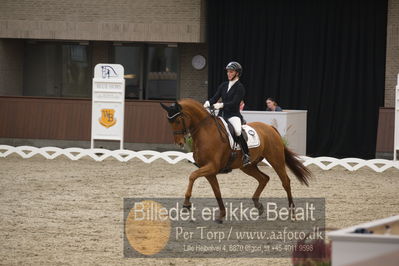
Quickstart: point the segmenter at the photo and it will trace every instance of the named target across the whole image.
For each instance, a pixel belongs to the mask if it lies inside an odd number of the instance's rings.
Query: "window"
[[[177,47],[170,47],[166,45],[143,45],[139,46],[127,45],[118,45],[114,46],[114,63],[123,65],[125,70],[126,90],[126,98],[137,99],[163,100],[166,99],[172,100],[177,98],[177,88],[178,84],[177,80],[178,66],[178,52]]]
[[[148,48],[147,67],[147,87],[146,99],[176,99],[177,93],[177,61],[178,63],[177,48],[175,47],[155,46],[151,46]]]
[[[142,57],[143,51],[142,47],[126,46],[115,46],[114,54],[116,63],[123,65],[124,69],[125,77],[125,84],[126,88],[125,95],[126,98],[135,99],[143,99],[142,90]]]
[[[91,71],[88,58],[88,47],[80,45],[62,45],[62,75],[61,96],[66,97],[91,97]]]
[[[94,46],[64,42],[27,41],[25,45],[23,95],[30,96],[64,97],[83,98],[91,98],[93,69],[97,63],[103,63],[112,62],[123,65],[124,69],[126,86],[125,97],[129,99],[172,100],[177,99],[178,85],[178,50],[177,46],[157,44],[114,44],[108,43],[97,49],[93,49]],[[92,52],[94,61],[91,57]]]
[[[91,75],[92,71],[88,54],[88,46],[83,45],[63,43],[27,42],[25,48],[23,94],[27,96],[71,97],[91,97]]]
[[[23,94],[29,96],[56,96],[60,94],[59,87],[60,83],[57,81],[55,67],[57,60],[57,47],[55,44],[33,43],[27,43],[25,49],[24,69]]]

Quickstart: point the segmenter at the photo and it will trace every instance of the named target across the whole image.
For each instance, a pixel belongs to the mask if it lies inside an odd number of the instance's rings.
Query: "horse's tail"
[[[293,152],[288,148],[284,145],[285,160],[286,164],[288,167],[294,174],[300,182],[302,184],[306,184],[304,185],[309,186],[309,179],[310,179],[312,175],[308,168],[299,160],[298,155]]]

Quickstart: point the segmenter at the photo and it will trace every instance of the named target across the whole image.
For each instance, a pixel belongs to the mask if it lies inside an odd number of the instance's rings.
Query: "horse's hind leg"
[[[243,171],[243,172],[255,178],[259,183],[257,188],[255,192],[252,197],[255,206],[258,210],[260,216],[263,212],[263,206],[259,201],[260,196],[265,187],[270,179],[269,176],[259,170],[258,166],[254,163],[252,164],[240,169]]]
[[[287,194],[289,205],[290,208],[294,208],[295,206],[293,200],[293,198],[291,192],[290,180],[288,176],[286,171],[284,158],[282,158],[278,163],[274,162],[270,162],[270,163],[278,175],[282,183],[282,185],[285,190]]]
[[[218,181],[216,175],[212,175],[210,176],[206,176],[206,178],[210,184],[213,190],[215,196],[218,203],[219,209],[219,216],[216,222],[221,223],[222,223],[224,216],[225,218],[226,212],[225,207],[222,199]]]

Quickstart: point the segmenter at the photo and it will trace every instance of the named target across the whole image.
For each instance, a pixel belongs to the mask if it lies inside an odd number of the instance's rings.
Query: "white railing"
[[[68,148],[64,149],[55,147],[46,147],[40,148],[29,146],[20,146],[16,147],[7,145],[0,145],[0,158],[3,157],[3,158],[15,153],[25,159],[30,158],[36,155],[40,155],[47,159],[53,159],[62,155],[71,160],[78,160],[86,156],[90,157],[96,161],[102,161],[108,158],[113,158],[122,162],[126,162],[132,159],[136,158],[146,163],[151,163],[158,159],[162,159],[171,164],[175,164],[182,160],[188,160],[194,163],[192,153],[188,153],[173,151],[160,152],[149,150],[136,151],[126,150],[89,149],[77,148]],[[355,171],[363,167],[368,167],[377,172],[383,172],[390,168],[395,168],[399,171],[399,161],[386,160],[382,159],[365,160],[356,158],[348,158],[340,159],[329,157],[320,157],[314,158],[305,156],[301,156],[304,166],[315,165],[319,167],[323,170],[329,170],[336,166],[341,166],[350,171]],[[264,159],[264,163],[269,164]]]

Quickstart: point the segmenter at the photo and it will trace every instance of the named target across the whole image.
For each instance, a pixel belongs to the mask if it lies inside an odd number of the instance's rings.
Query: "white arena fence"
[[[68,148],[64,149],[55,147],[44,147],[40,148],[29,146],[20,146],[16,147],[7,145],[0,145],[0,158],[4,158],[14,153],[18,154],[25,159],[30,158],[36,155],[40,155],[47,159],[54,159],[59,156],[63,155],[72,160],[78,160],[86,156],[90,157],[96,161],[102,161],[108,158],[113,158],[121,162],[126,162],[132,159],[136,158],[146,163],[151,163],[158,159],[162,159],[171,164],[175,164],[182,160],[188,160],[194,163],[192,153],[188,153],[173,151],[160,152],[149,150],[136,151],[126,150],[89,149],[77,148]],[[305,156],[299,156],[305,166],[314,165],[318,166],[323,170],[329,170],[336,166],[341,166],[350,171],[355,171],[363,167],[368,167],[377,172],[383,172],[390,168],[395,168],[399,171],[399,161],[395,161],[382,159],[365,160],[356,158],[350,158],[340,159],[329,157],[318,157],[314,158]],[[270,166],[266,160],[263,160],[264,163]]]

